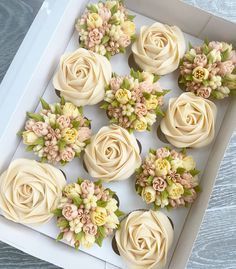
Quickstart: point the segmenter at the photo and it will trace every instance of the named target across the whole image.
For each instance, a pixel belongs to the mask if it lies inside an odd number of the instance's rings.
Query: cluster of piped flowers
[[[159,76],[146,72],[135,71],[131,69],[130,75],[124,76],[119,76],[114,73],[110,83],[106,88],[105,97],[105,103],[100,107],[107,110],[107,114],[111,122],[121,126],[131,132],[136,131],[144,131],[149,130],[156,120],[156,116],[159,115],[163,116],[164,114],[160,107],[163,105],[163,96],[170,91],[166,90],[163,90],[158,82]]]
[[[180,67],[180,74],[179,81],[180,87],[197,95],[201,97],[208,98],[212,96],[217,99],[222,99],[229,96],[229,94],[236,93],[236,51],[232,49],[232,45],[224,42],[213,41],[209,42],[205,41],[202,46],[192,47],[190,44],[190,49],[184,56],[181,62]]]
[[[135,33],[135,25],[133,21],[135,16],[129,15],[121,0],[116,0],[114,1],[110,1],[100,2],[97,4],[89,4],[83,15],[78,20],[76,24],[76,29],[79,34],[80,46],[87,49],[105,56],[109,59],[112,56],[118,53],[124,53],[127,46],[129,46],[136,36]]]
[[[20,133],[23,138],[23,143],[27,146],[26,151],[32,151],[44,162],[46,161],[54,164],[59,162],[63,165],[71,161],[76,157],[79,157],[85,147],[90,141],[91,134],[90,121],[83,116],[82,108],[76,106],[69,102],[65,102],[63,98],[62,98],[60,103],[48,104],[45,100],[41,99],[42,110],[38,113],[27,113],[28,120],[26,122],[24,131],[20,132]]]
[[[196,198],[199,190],[198,177],[199,172],[196,168],[196,164],[191,155],[186,155],[185,149],[179,152],[172,150],[167,147],[164,147],[156,150],[150,150],[141,167],[137,169],[136,180],[136,191],[147,204],[153,204],[155,210],[166,207],[168,209],[183,206],[187,206],[192,203]]]
[[[76,248],[82,247],[87,248],[92,247],[95,243],[101,246],[104,238],[112,234],[114,230],[118,228],[119,224],[119,217],[123,215],[123,212],[118,209],[118,199],[114,192],[109,189],[105,189],[102,185],[100,181],[93,182],[79,178],[77,182],[66,185],[63,190],[63,194],[57,209],[53,212],[57,219],[57,225],[60,229],[60,232],[56,240],[61,240],[63,239]]]

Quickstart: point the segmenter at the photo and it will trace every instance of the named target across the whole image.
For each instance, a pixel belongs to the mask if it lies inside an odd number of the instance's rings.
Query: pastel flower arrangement
[[[79,34],[80,46],[102,55],[106,56],[109,60],[111,56],[112,56],[118,53],[124,53],[126,47],[130,45],[132,41],[136,39],[135,30],[135,25],[133,21],[135,16],[129,15],[126,9],[123,4],[121,0],[116,0],[114,1],[110,1],[100,2],[96,4],[89,4],[86,9],[83,15],[78,20],[75,27]]]
[[[212,41],[210,42],[206,41],[200,46],[192,47],[191,43],[188,52],[184,56],[180,64],[180,72],[179,83],[180,87],[197,95],[204,98],[208,98],[211,96],[217,99],[222,99],[229,96],[231,94],[236,94],[236,51],[232,49],[232,45],[224,42]]]
[[[102,186],[101,181],[92,182],[86,179],[78,178],[77,183],[72,183],[65,186],[63,190],[63,194],[57,209],[53,211],[54,214],[57,218],[57,225],[60,230],[57,240],[61,240],[63,239],[77,249],[81,246],[85,248],[91,248],[95,243],[101,247],[104,239],[105,238],[113,233],[113,231],[119,227],[119,217],[124,214],[118,207],[118,202],[114,192],[109,189],[106,189]]]
[[[18,133],[23,137],[23,143],[27,146],[26,151],[32,151],[40,158],[42,162],[59,163],[64,165],[71,161],[76,157],[80,157],[81,152],[85,149],[85,147],[90,141],[91,134],[90,121],[83,116],[82,108],[76,106],[69,102],[65,102],[64,98],[62,98],[60,103],[49,104],[41,98],[42,109],[37,113],[33,113],[27,112],[28,121],[26,121],[24,130]]]
[[[106,88],[104,101],[104,104],[100,107],[106,110],[111,123],[114,123],[126,129],[130,132],[137,131],[144,131],[149,130],[156,120],[156,116],[159,115],[163,116],[164,114],[160,107],[163,105],[163,96],[169,92],[169,90],[163,90],[158,82],[159,76],[146,72],[135,71],[131,68],[130,75],[124,76],[119,76],[114,74],[109,84]]]
[[[151,149],[148,154],[143,163],[137,171],[136,176],[136,182],[135,187],[137,192],[147,204],[153,204],[154,209],[156,210],[160,208],[175,208],[192,204],[197,197],[197,193],[201,190],[198,183],[198,176],[199,172],[196,168],[196,164],[192,156],[186,154],[185,150],[178,152],[167,147],[163,147],[156,150]]]

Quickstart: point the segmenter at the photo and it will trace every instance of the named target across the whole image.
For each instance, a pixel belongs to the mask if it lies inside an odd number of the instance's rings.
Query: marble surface
[[[191,256],[186,269],[236,269],[236,181],[234,170],[236,166],[236,130],[232,137],[222,161],[220,169],[212,195]],[[0,81],[1,81],[35,16],[43,1],[44,0],[0,0]],[[27,269],[53,269],[58,267],[37,259],[1,242],[0,243],[0,269],[18,269],[22,268]],[[236,0],[184,0],[188,3],[209,11],[217,15],[232,21],[236,22]],[[114,267],[106,263],[106,268],[112,268]]]

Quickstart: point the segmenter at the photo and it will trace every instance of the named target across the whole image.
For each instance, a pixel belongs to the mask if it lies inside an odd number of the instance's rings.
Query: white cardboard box
[[[74,21],[84,9],[87,1],[79,0],[46,0],[43,5],[11,65],[0,87],[0,94],[3,100],[0,109],[0,113],[5,117],[0,120],[0,171],[5,170],[12,158],[21,157],[34,158],[29,153],[25,153],[24,148],[16,136],[17,131],[22,128],[25,120],[25,111],[35,111],[41,94],[47,100],[54,102],[58,100],[53,90],[51,79],[56,69],[60,56],[67,50],[72,51],[76,49],[78,36],[74,32]],[[203,191],[190,210],[186,209],[178,209],[167,213],[173,220],[175,227],[175,242],[169,254],[169,260],[166,268],[173,269],[180,269],[185,267],[202,220],[226,146],[236,125],[235,115],[236,111],[236,99],[224,100],[217,103],[219,113],[217,119],[217,135],[213,144],[203,149],[190,151],[197,160],[198,166],[202,169],[201,184]],[[163,0],[159,1],[151,0],[127,0],[126,4],[130,10],[144,15],[137,15],[136,21],[138,28],[144,24],[152,24],[152,19],[170,24],[175,24],[187,33],[185,37],[194,44],[201,43],[200,39],[207,37],[211,40],[219,40],[231,42],[236,46],[236,36],[230,36],[236,29],[236,25],[214,16],[176,0]],[[0,226],[5,232],[0,234],[0,239],[31,254],[66,268],[75,263],[93,268],[96,263],[96,268],[103,268],[104,264],[98,265],[92,256],[85,255],[81,252],[77,252],[63,244],[59,244],[46,236],[55,237],[57,230],[53,220],[48,224],[38,227],[32,227],[39,232],[8,221],[1,217]],[[145,207],[141,200],[132,189],[131,180],[124,183],[114,183],[109,186],[117,191],[121,201],[121,209],[132,210]],[[121,260],[111,249],[110,240],[106,240],[102,249],[95,247],[87,252],[92,255],[123,268]],[[103,112],[99,110],[98,107],[86,107],[85,115],[93,119],[92,126],[94,132],[108,122]],[[126,55],[117,55],[112,58],[112,68],[118,73],[123,74],[128,72],[127,58],[130,53],[129,49]],[[177,72],[161,78],[160,82],[163,88],[172,88],[173,91],[166,100],[171,96],[176,96],[181,93],[177,86]],[[144,150],[141,156],[145,156],[149,146],[159,147],[164,144],[157,139],[154,128],[150,135],[150,144],[145,142],[145,134],[137,134],[137,138],[142,142]],[[75,180],[78,175],[87,176],[84,171],[79,172],[80,166],[74,161],[64,169],[71,180]],[[99,112],[102,116],[95,120],[93,116],[94,112]],[[32,244],[34,241],[37,237],[37,244]],[[131,193],[132,198],[127,199]]]

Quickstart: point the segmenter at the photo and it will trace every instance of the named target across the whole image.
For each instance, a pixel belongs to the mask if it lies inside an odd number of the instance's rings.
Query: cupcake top
[[[134,269],[143,269],[162,268],[166,264],[167,256],[169,250],[172,244],[174,234],[172,226],[167,216],[160,212],[150,211],[135,211],[131,213],[122,221],[120,225],[120,229],[116,231],[115,237],[118,249],[121,256],[127,264],[129,268]]]
[[[160,126],[163,133],[168,141],[173,145],[180,148],[186,147],[197,148],[203,147],[211,143],[214,138],[215,132],[215,121],[217,112],[217,108],[214,103],[210,101],[194,95],[193,93],[183,93],[178,97],[170,99],[167,111],[165,116],[162,120]]]
[[[33,160],[23,159],[13,160],[7,169],[0,177],[0,207],[5,217],[15,222],[26,224],[41,224],[47,222],[53,216],[52,212],[56,207],[62,195],[62,190],[66,183],[63,173],[59,170],[48,164],[44,164]]]
[[[87,49],[95,52],[105,56],[109,59],[112,56],[118,53],[124,53],[126,47],[130,45],[135,38],[135,25],[133,21],[135,16],[129,15],[127,10],[123,5],[122,1],[116,0],[112,1],[108,0],[103,2],[101,0],[99,3],[89,4],[86,9],[82,16],[78,20],[75,27],[79,34],[80,46]]]
[[[134,56],[135,61],[139,66],[142,69],[149,72],[160,75],[164,75],[172,72],[177,69],[181,58],[183,57],[186,48],[185,44],[185,40],[182,31],[176,26],[171,26],[164,24],[156,22],[150,26],[142,26],[137,40],[133,43],[132,47],[132,51]]]
[[[140,151],[136,138],[125,129],[119,126],[115,125],[103,127],[98,131],[98,133],[91,138],[91,143],[86,148],[84,158],[84,162],[87,169],[89,173],[92,177],[98,178],[107,182],[117,180],[123,180],[129,178],[134,172],[136,168],[140,166],[141,162]]]
[[[105,85],[109,83],[111,76],[112,70],[110,62],[105,57],[93,52],[81,48],[73,52],[65,54],[61,56],[60,63],[58,70],[55,75],[53,79],[53,84],[55,89],[59,91],[61,96],[63,96],[66,100],[71,102],[78,106],[92,105],[98,103],[103,100],[105,91]]]

